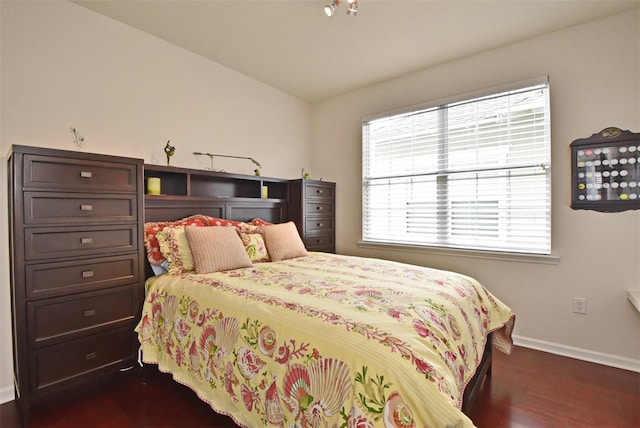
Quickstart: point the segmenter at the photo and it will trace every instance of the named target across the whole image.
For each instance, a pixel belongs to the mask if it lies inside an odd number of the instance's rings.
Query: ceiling
[[[312,104],[340,94],[476,53],[516,42],[545,33],[591,21],[640,7],[640,0],[393,0],[359,0],[358,17],[346,16],[347,4],[344,0],[335,16],[329,19],[323,12],[323,6],[330,0],[169,0],[72,0],[77,4],[181,47]]]

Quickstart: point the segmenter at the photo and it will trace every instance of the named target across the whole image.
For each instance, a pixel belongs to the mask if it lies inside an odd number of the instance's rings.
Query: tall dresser
[[[133,330],[140,312],[144,278],[143,251],[143,161],[137,159],[13,145],[9,157],[9,198],[10,256],[16,397],[26,421],[31,402],[72,387],[76,387],[132,366],[137,352],[137,341]]]
[[[296,223],[299,232],[308,250],[315,251],[335,253],[335,183],[308,179],[290,180],[290,191],[289,218]]]

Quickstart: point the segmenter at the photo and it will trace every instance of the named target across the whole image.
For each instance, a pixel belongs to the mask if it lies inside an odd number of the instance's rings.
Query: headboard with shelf
[[[291,180],[258,176],[245,175],[154,165],[144,165],[145,190],[149,178],[160,178],[160,194],[144,194],[144,222],[174,221],[195,214],[202,214],[230,220],[247,221],[257,218],[273,223],[281,223],[291,220],[295,223],[306,247],[314,251],[335,252],[335,183],[306,179]]]
[[[144,170],[145,184],[150,177],[160,178],[161,190],[159,195],[145,194],[145,221],[165,221],[177,219],[198,213],[226,219],[245,221],[258,217],[270,222],[278,223],[288,220],[289,180],[283,179],[245,175],[154,165],[145,165]]]
[[[196,214],[238,221],[249,221],[256,217],[272,223],[281,223],[288,220],[289,181],[284,179],[234,174],[155,165],[144,165],[145,190],[148,178],[160,178],[160,194],[149,194],[145,192],[144,203],[144,222],[173,221]],[[145,263],[145,278],[153,276],[150,264]],[[263,194],[264,185],[267,189],[267,194]]]
[[[288,200],[288,180],[284,179],[210,171],[145,164],[144,181],[151,177],[161,178],[161,196],[179,196],[213,198],[239,198]],[[268,189],[268,198],[263,198],[262,190],[265,185]]]

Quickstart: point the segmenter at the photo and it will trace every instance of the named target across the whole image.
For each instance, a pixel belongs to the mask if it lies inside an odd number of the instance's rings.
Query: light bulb
[[[335,0],[330,4],[324,6],[324,10],[325,14],[329,17],[332,17],[340,4],[340,0]]]

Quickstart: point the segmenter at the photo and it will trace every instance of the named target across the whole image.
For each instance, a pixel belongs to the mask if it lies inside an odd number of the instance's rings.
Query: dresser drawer
[[[73,193],[29,192],[24,192],[24,220],[26,224],[82,224],[108,222],[135,222],[137,218],[137,195],[107,195],[95,196],[87,194]]]
[[[91,336],[87,338],[40,349],[29,353],[31,376],[31,391],[36,394],[44,393],[49,389],[60,386],[83,382],[87,380],[93,375],[129,366],[133,364],[135,353],[135,334],[132,326],[111,332]]]
[[[137,182],[136,165],[60,157],[33,155],[26,154],[24,158],[23,185],[27,188],[37,187],[42,188],[89,191],[94,190],[114,192],[130,192],[135,193],[137,188]]]
[[[85,291],[89,291],[135,283],[139,283],[139,259],[138,254],[130,254],[122,256],[105,257],[86,260],[25,265],[26,298],[30,299],[48,297]]]
[[[123,287],[106,291],[79,294],[72,297],[55,298],[31,302],[27,304],[27,318],[30,347],[39,346],[67,340],[99,331],[132,323],[136,317],[137,307],[136,298],[137,292],[134,287]]]
[[[132,252],[137,250],[138,244],[137,225],[124,225],[122,226],[110,226],[42,228],[25,228],[25,257],[26,261],[54,258],[82,256],[120,252]]]
[[[334,216],[334,203],[330,202],[316,202],[312,201],[306,203],[306,214],[309,216],[321,215],[325,215]]]
[[[328,234],[310,235],[306,235],[304,239],[305,246],[308,250],[313,251],[328,251],[333,252],[334,240],[334,233],[326,233]]]
[[[306,194],[306,198],[327,198],[333,200],[334,198],[334,191],[335,187],[333,184],[313,183],[309,182],[305,182]]]
[[[311,233],[315,232],[328,231],[332,231],[334,228],[334,221],[333,217],[319,217],[315,218],[307,218],[305,221],[306,228],[306,232]]]

